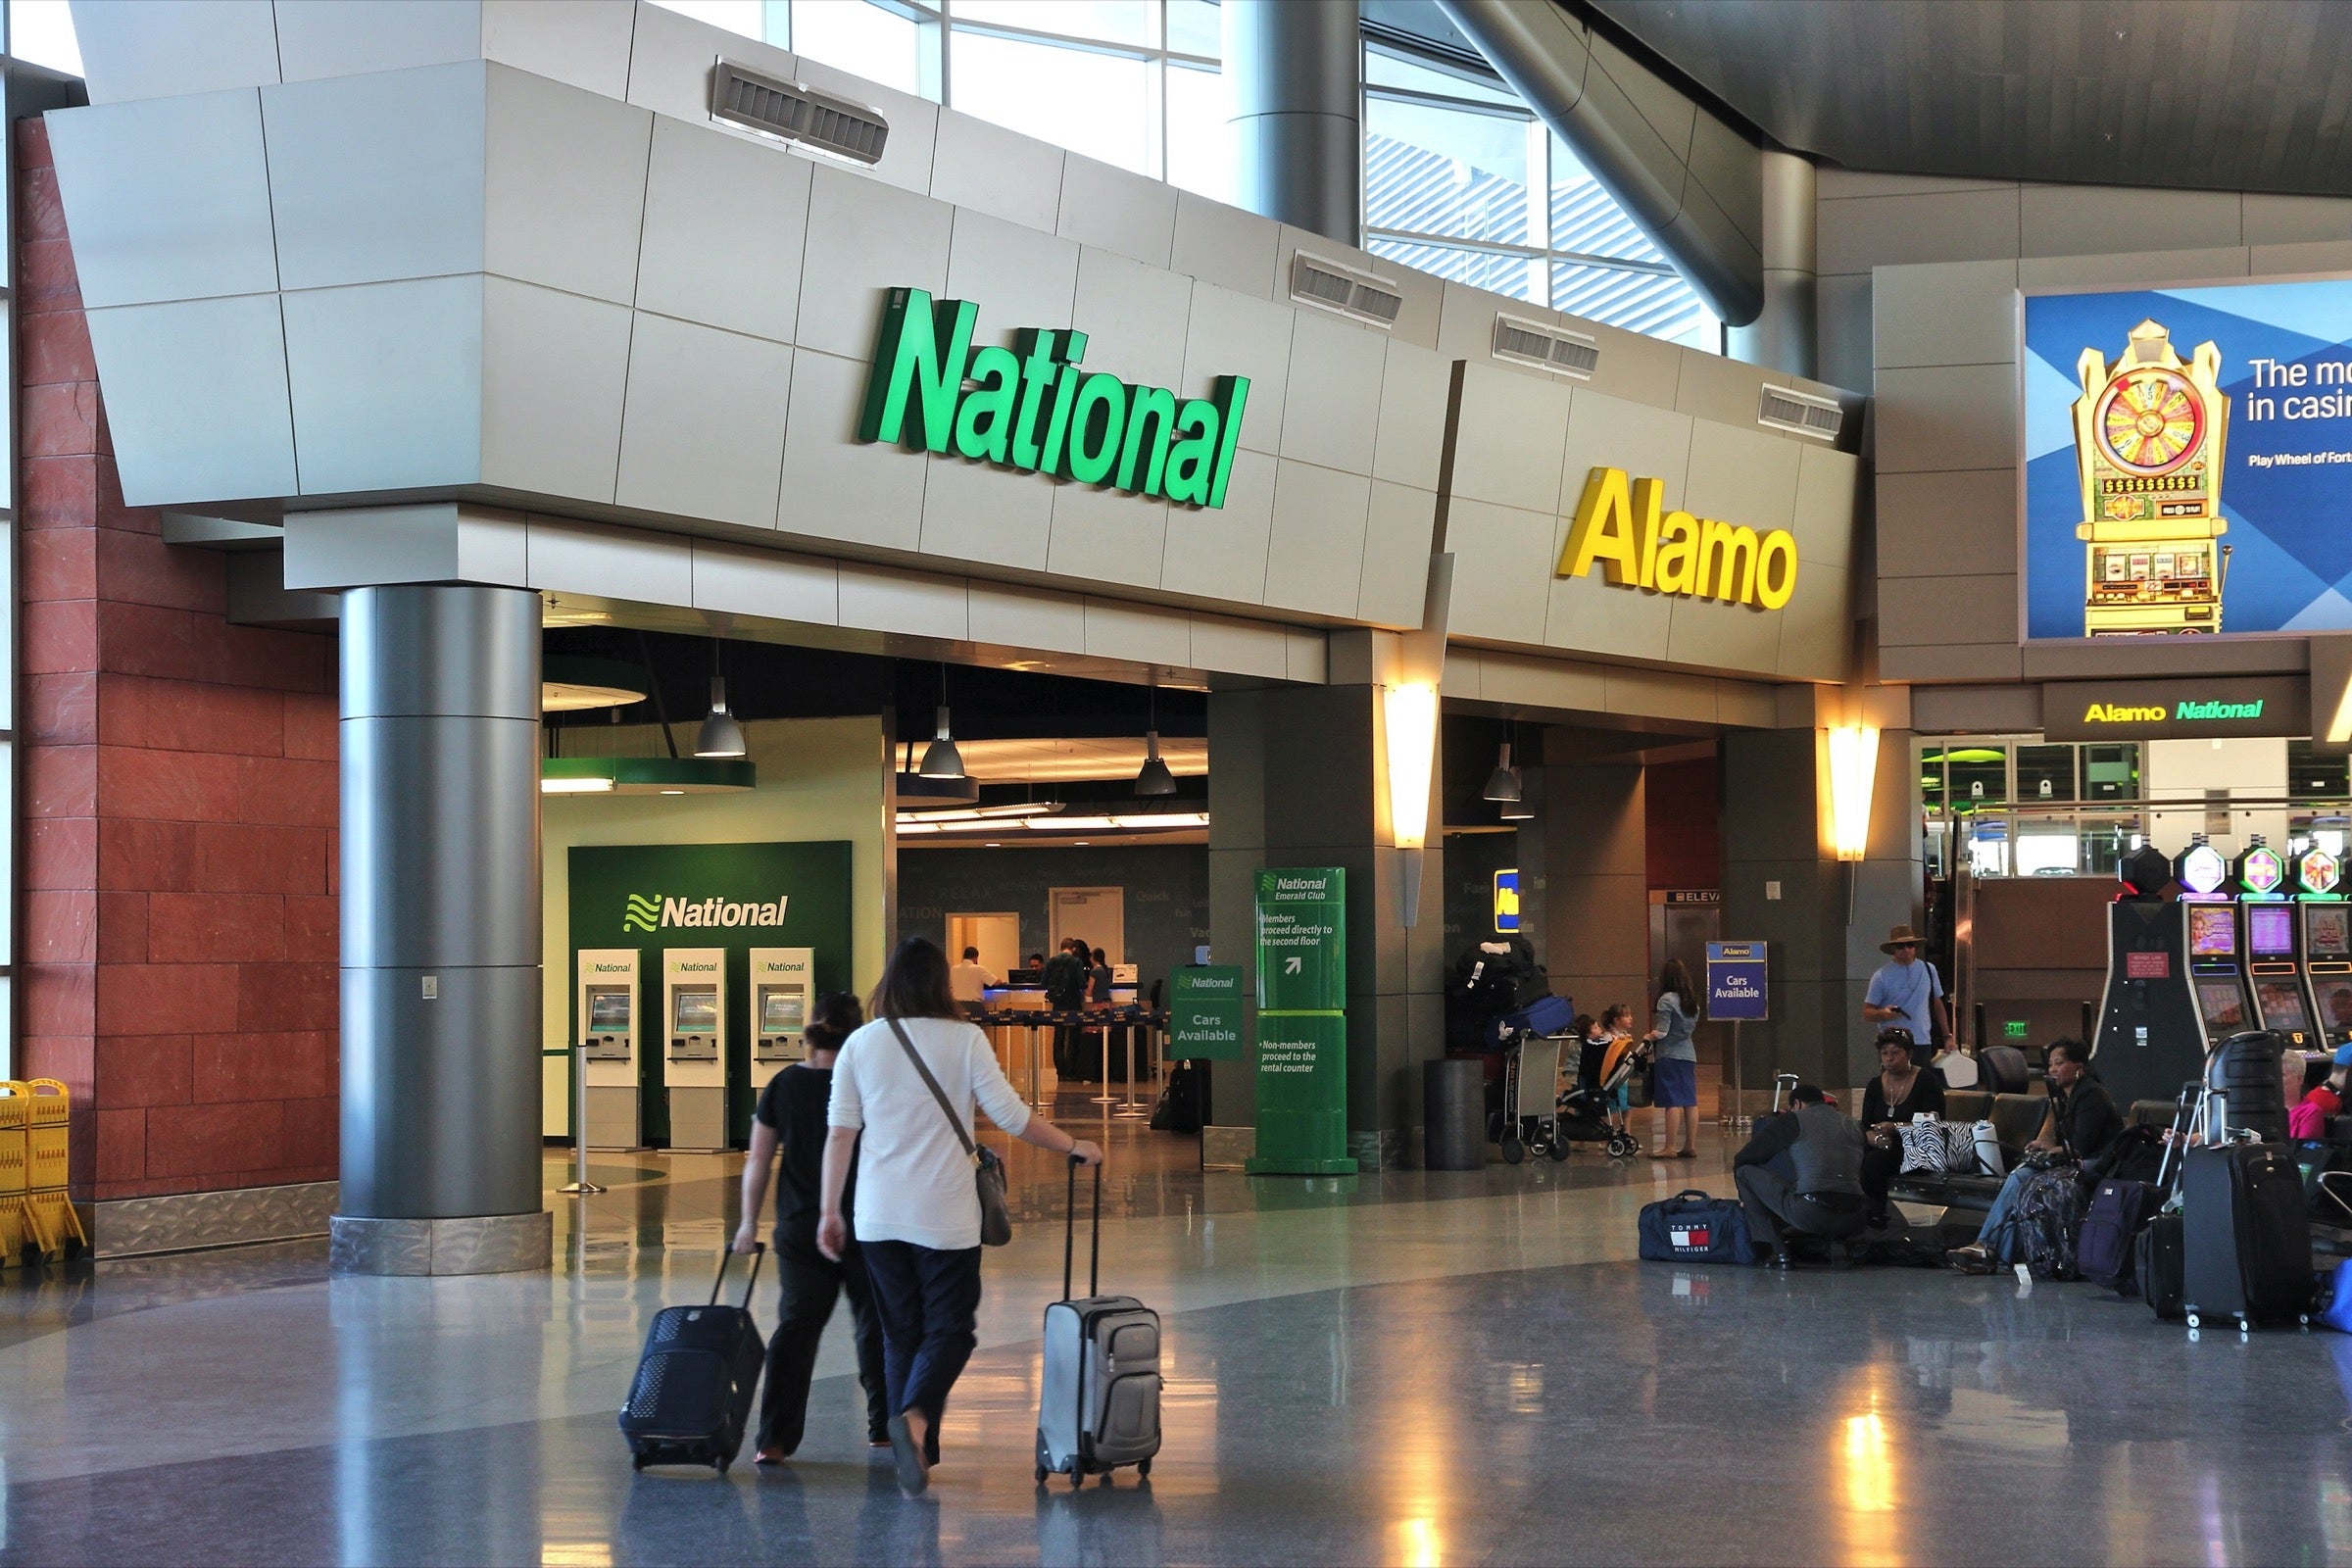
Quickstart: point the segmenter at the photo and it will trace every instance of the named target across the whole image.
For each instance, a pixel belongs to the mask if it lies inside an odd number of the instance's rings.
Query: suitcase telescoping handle
[[[1063,1301],[1071,1299],[1072,1272],[1074,1252],[1075,1205],[1075,1179],[1080,1160],[1073,1152],[1067,1159],[1067,1199],[1065,1202],[1065,1241]],[[1090,1246],[1090,1298],[1099,1293],[1100,1236],[1102,1184],[1102,1169],[1099,1163],[1094,1167],[1093,1186],[1093,1210]]]
[[[765,1250],[765,1242],[754,1242],[751,1268],[745,1284],[743,1304],[746,1309],[750,1307],[758,1274]],[[731,1248],[722,1244],[719,1254],[718,1267],[709,1304],[713,1305],[717,1303],[728,1262],[732,1254]]]

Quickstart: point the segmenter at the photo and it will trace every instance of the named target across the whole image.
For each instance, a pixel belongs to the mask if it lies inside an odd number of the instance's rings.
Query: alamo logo
[[[781,894],[775,901],[735,903],[712,898],[695,901],[660,894],[629,894],[626,898],[622,929],[651,932],[663,928],[708,928],[773,927],[784,924],[788,899]]]
[[[2167,710],[2160,706],[2132,706],[2094,703],[2087,706],[2082,721],[2089,723],[2162,722],[2170,716]]]

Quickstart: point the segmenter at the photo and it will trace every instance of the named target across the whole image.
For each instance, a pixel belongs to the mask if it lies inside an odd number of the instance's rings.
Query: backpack
[[[2005,1265],[2025,1263],[2034,1278],[2054,1281],[2074,1278],[2077,1270],[2076,1240],[2081,1204],[2076,1168],[2068,1162],[2029,1167],[2002,1226],[1988,1240],[1994,1255]]]

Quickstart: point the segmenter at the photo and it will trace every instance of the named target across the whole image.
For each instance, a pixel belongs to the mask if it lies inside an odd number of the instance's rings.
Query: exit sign
[[[2029,1025],[2027,1020],[2012,1019],[2004,1021],[2004,1037],[2012,1039],[2022,1039],[2028,1037]]]

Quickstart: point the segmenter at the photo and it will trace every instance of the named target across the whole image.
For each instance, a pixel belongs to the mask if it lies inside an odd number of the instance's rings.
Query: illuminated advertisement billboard
[[[2352,278],[2120,291],[2029,294],[2024,300],[2023,434],[2026,463],[2023,540],[2026,635],[2032,639],[2272,633],[2352,629]]]

